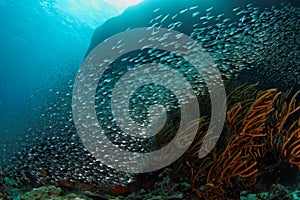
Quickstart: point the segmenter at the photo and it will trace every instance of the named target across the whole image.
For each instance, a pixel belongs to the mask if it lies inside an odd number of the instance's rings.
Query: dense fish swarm
[[[238,76],[241,72],[252,69],[257,70],[261,77],[265,77],[266,84],[272,85],[274,83],[284,88],[299,84],[300,62],[300,23],[299,19],[300,9],[290,6],[261,10],[250,4],[234,9],[235,15],[239,17],[239,21],[233,21],[224,14],[213,15],[211,11],[215,8],[206,9],[206,15],[200,15],[196,7],[185,8],[173,16],[159,14],[159,9],[154,10],[154,18],[149,22],[150,26],[157,27],[169,20],[169,29],[176,29],[182,25],[183,21],[177,21],[178,15],[190,15],[190,17],[199,19],[192,33],[191,37],[199,42],[213,58],[225,81]],[[57,95],[57,100],[51,103],[42,118],[46,123],[43,128],[31,130],[36,138],[34,143],[17,153],[5,170],[10,176],[23,184],[29,184],[37,186],[49,183],[58,183],[64,181],[68,181],[72,183],[81,182],[100,185],[125,184],[134,181],[133,176],[113,170],[95,159],[83,146],[76,132],[72,118],[71,107],[71,96],[70,92],[72,85],[71,81],[68,88]],[[143,63],[152,62],[167,63],[182,73],[190,81],[198,95],[205,93],[205,83],[199,74],[193,73],[193,69],[189,64],[169,53],[145,48],[144,51],[134,52],[123,57],[114,62],[100,81],[96,97],[96,109],[99,123],[104,126],[108,136],[115,144],[119,144],[123,148],[139,152],[148,152],[155,141],[153,138],[148,139],[130,137],[123,133],[112,121],[110,98],[114,83],[128,70]],[[130,103],[135,111],[133,117],[139,120],[146,120],[147,116],[146,107],[155,103],[161,103],[165,106],[170,107],[169,111],[173,111],[179,108],[172,92],[155,85],[150,85],[139,90]],[[247,79],[251,82],[258,79],[254,76]],[[177,122],[170,119],[169,125]],[[151,95],[157,92],[162,95]],[[163,102],[170,99],[171,103]]]

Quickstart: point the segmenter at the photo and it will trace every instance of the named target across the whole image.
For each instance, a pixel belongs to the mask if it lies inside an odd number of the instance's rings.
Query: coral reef
[[[195,126],[199,127],[198,132],[191,146],[181,158],[164,170],[147,174],[136,175],[134,182],[127,185],[108,185],[104,187],[94,184],[81,182],[71,179],[60,179],[50,185],[33,189],[23,186],[25,190],[32,190],[20,196],[22,200],[33,199],[131,199],[137,198],[148,199],[238,199],[246,194],[257,199],[291,199],[292,192],[282,181],[282,176],[274,175],[281,172],[290,177],[300,169],[300,113],[299,97],[300,91],[294,93],[290,90],[284,93],[274,89],[259,92],[256,85],[244,85],[233,89],[227,97],[228,107],[226,124],[217,145],[205,158],[200,159],[198,155],[200,147],[205,148],[207,144],[202,144],[207,132],[210,121],[208,108],[201,109],[206,115],[190,124],[185,130],[187,134],[183,134],[188,137],[189,130]],[[154,148],[161,148],[173,138],[179,128],[173,123],[163,129],[162,134],[156,135],[157,144]],[[0,187],[2,200],[9,199],[7,190],[4,186],[4,175],[0,172]],[[188,138],[180,138],[175,144],[180,145],[181,141]],[[82,193],[81,195],[73,194],[74,189]],[[45,181],[39,181],[38,185],[47,185]],[[174,123],[178,113],[174,113]],[[47,178],[48,173],[40,175]],[[210,104],[200,99],[206,105]],[[290,175],[284,173],[290,171]]]
[[[174,181],[170,176],[171,176],[173,169],[169,168],[164,168],[166,169],[162,170],[158,174],[154,184],[149,187],[140,187],[136,185],[135,190],[130,192],[126,195],[116,195],[118,199],[126,200],[135,199],[145,199],[149,200],[168,199],[188,199],[192,200],[194,199],[198,199],[198,197],[192,192],[192,188],[191,185],[185,182]],[[145,182],[149,179],[144,179]]]
[[[273,184],[269,191],[257,194],[247,194],[247,192],[243,191],[241,194],[241,200],[251,199],[256,200],[256,199],[263,200],[279,200],[277,199],[284,200],[296,200],[300,199],[300,194],[298,190],[293,190],[290,188],[288,188],[280,184]]]
[[[190,174],[190,181],[194,190],[200,198],[211,199],[238,199],[241,191],[246,190],[255,193],[259,193],[256,185],[258,176],[287,162],[291,166],[295,166],[300,170],[300,120],[299,113],[300,107],[298,99],[300,90],[292,95],[291,90],[284,93],[280,92],[275,89],[271,89],[264,91],[256,91],[256,85],[238,87],[228,95],[228,108],[226,126],[216,147],[210,152],[208,156],[202,159],[198,159],[198,152],[201,146],[206,133],[209,121],[209,117],[203,117],[196,123],[192,123],[191,126],[199,126],[197,135],[193,143],[189,149],[181,159],[172,165],[176,172],[180,174]]]
[[[4,173],[1,167],[1,164],[0,167],[0,200],[11,200],[12,198],[6,187],[4,179]]]
[[[188,182],[194,189],[195,193],[204,198],[236,198],[242,190],[254,190],[261,174],[281,166],[284,162],[299,168],[300,158],[299,120],[297,118],[298,108],[296,104],[297,97],[290,92],[283,94],[273,89],[263,92],[258,92],[254,86],[236,88],[228,97],[228,109],[226,127],[217,145],[208,156],[202,159],[198,159],[198,151],[203,142],[210,121],[209,117],[203,117],[186,127],[186,132],[197,126],[199,131],[190,149],[177,162],[172,165],[174,175],[170,175],[170,179],[177,183]],[[299,25],[298,21],[299,9],[288,6],[281,9],[269,9],[258,12],[259,8],[251,6],[236,8],[237,23],[224,23],[228,20],[217,12],[215,16],[208,17],[209,11],[203,22],[194,24],[190,20],[182,26],[196,25],[191,29],[183,29],[191,31],[191,36],[195,39],[212,55],[225,81],[237,75],[246,74],[237,81],[250,82],[264,80],[263,89],[270,86],[275,87],[287,88],[298,83],[298,65]],[[8,177],[15,179],[21,186],[38,187],[51,184],[63,188],[73,188],[93,192],[92,196],[108,193],[119,195],[124,195],[135,190],[123,186],[132,182],[134,186],[140,186],[147,182],[137,180],[129,174],[117,172],[94,158],[84,147],[76,133],[72,117],[71,106],[73,81],[65,83],[65,90],[49,92],[51,99],[37,126],[29,128],[28,143],[21,141],[28,146],[14,155],[5,170]],[[97,112],[100,124],[110,127],[107,133],[112,141],[121,144],[125,141],[126,145],[137,151],[143,149],[146,142],[134,141],[134,147],[131,140],[122,137],[122,132],[111,124],[111,115],[107,115],[110,108],[108,95],[113,88],[108,87],[126,71],[129,63],[145,63],[159,60],[163,64],[172,64],[174,68],[180,69],[190,82],[194,82],[195,91],[200,94],[204,93],[204,79],[189,72],[191,66],[170,56],[152,51],[145,56],[133,56],[123,62],[121,58],[108,70],[104,73],[103,82],[99,82],[99,89],[96,96]],[[156,136],[158,145],[154,148],[160,148],[169,142],[174,136],[180,120],[176,113],[170,117],[173,121],[165,126],[162,132]],[[209,116],[210,103],[201,99],[201,115]],[[250,15],[245,23],[240,11],[244,11]],[[214,21],[212,25],[201,28],[197,26]],[[186,11],[185,16],[192,16],[196,10]],[[161,14],[157,12],[152,20],[154,24]],[[174,27],[178,20],[171,21],[165,24]],[[255,67],[254,73],[249,77],[249,70]],[[154,14],[151,9],[149,17],[152,18]],[[150,189],[155,184],[149,183]],[[179,146],[182,141],[176,141]],[[243,69],[245,73],[238,73]]]
[[[46,187],[48,186],[44,186],[39,188],[34,188],[32,191],[28,192],[21,196],[21,200],[25,200],[42,199],[50,199],[61,195],[62,193],[62,189],[52,186]]]
[[[60,188],[53,186],[45,186],[38,188],[34,188],[34,189],[22,195],[21,195],[20,199],[23,200],[44,200],[48,199],[59,200],[90,200],[90,198],[82,196],[83,195],[77,195],[73,193],[68,193],[70,194],[63,195],[63,190]]]
[[[248,100],[236,103],[229,110],[227,114],[227,124],[226,122],[227,132],[225,138],[226,147],[225,150],[213,152],[211,164],[207,171],[206,180],[205,191],[201,192],[197,191],[199,195],[207,198],[237,198],[241,189],[251,190],[255,190],[255,186],[257,175],[262,173],[267,169],[273,168],[281,164],[286,160],[292,165],[299,166],[300,162],[299,158],[300,154],[299,147],[300,131],[300,117],[288,125],[288,120],[300,109],[299,102],[296,106],[296,98],[299,94],[299,92],[293,95],[288,103],[289,92],[282,94],[274,89],[271,89],[264,92],[253,92],[258,95],[254,101]],[[243,96],[244,91],[251,91],[251,86],[237,95]],[[199,177],[196,174],[193,180]]]

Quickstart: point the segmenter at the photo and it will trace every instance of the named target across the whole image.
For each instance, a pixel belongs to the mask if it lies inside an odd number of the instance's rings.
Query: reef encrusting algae
[[[33,190],[26,193],[20,196],[20,200],[49,200],[47,199],[56,200],[92,200],[89,198],[81,195],[77,195],[73,193],[66,194],[64,195],[62,189],[54,186],[45,186],[38,188],[34,188]]]

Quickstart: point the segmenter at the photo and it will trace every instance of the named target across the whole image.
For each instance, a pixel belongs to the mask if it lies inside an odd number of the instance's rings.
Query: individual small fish
[[[174,17],[173,15],[171,19],[174,20],[178,15],[179,14],[175,14]]]
[[[184,9],[180,11],[179,14],[182,14],[188,11],[188,9]]]
[[[156,17],[153,19],[156,21],[162,17],[164,15],[160,15]]]
[[[198,8],[198,6],[192,6],[194,7],[190,7],[189,10],[193,10]]]
[[[154,13],[159,11],[160,9],[161,8],[157,8],[153,11]]]
[[[192,17],[195,17],[201,13],[199,12],[194,12],[192,15]]]
[[[239,10],[240,8],[241,7],[237,7],[235,8],[231,11],[235,12]]]
[[[159,22],[163,23],[169,16],[169,14],[168,14]]]
[[[208,12],[212,10],[213,8],[214,7],[209,7],[211,8],[206,9],[206,12]]]

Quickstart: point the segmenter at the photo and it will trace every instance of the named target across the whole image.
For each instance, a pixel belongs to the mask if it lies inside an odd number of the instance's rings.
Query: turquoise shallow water
[[[1,82],[0,91],[1,97],[0,104],[1,110],[0,131],[1,137],[9,140],[14,140],[24,135],[22,132],[31,127],[32,123],[39,118],[40,113],[45,107],[40,110],[53,95],[49,95],[49,90],[58,90],[63,82],[74,78],[88,46],[94,28],[102,23],[107,18],[117,15],[120,11],[108,3],[102,2],[94,3],[97,5],[101,4],[102,10],[90,4],[76,1],[1,1],[0,5],[1,15],[1,59],[0,78]],[[7,143],[2,138],[1,142],[1,150],[7,149],[2,145]],[[8,147],[6,153],[11,150],[12,147]],[[2,158],[5,153],[0,154]]]
[[[70,192],[82,195],[86,189],[93,194],[85,193],[85,197],[106,199],[121,195],[129,195],[128,199],[148,199],[152,196],[171,199],[201,199],[201,192],[208,191],[211,184],[206,176],[191,181],[194,174],[187,153],[171,165],[155,168],[160,170],[138,175],[116,170],[114,165],[107,164],[106,157],[113,163],[134,161],[136,157],[127,155],[120,157],[117,151],[111,151],[99,159],[94,153],[107,146],[98,135],[85,141],[82,136],[91,130],[81,123],[95,120],[89,115],[74,116],[74,102],[83,98],[74,97],[74,85],[76,81],[85,83],[83,89],[76,87],[78,93],[89,95],[93,87],[88,81],[97,80],[97,86],[92,94],[96,119],[111,142],[121,149],[131,152],[147,153],[160,148],[172,139],[185,120],[184,130],[192,131],[193,127],[191,113],[195,114],[198,107],[193,106],[186,110],[184,106],[189,105],[191,99],[196,98],[202,117],[214,113],[211,105],[216,105],[215,101],[208,100],[207,94],[219,93],[223,86],[227,95],[240,85],[259,83],[255,91],[275,88],[283,93],[290,91],[291,95],[274,106],[273,110],[261,111],[267,113],[272,112],[291,100],[293,95],[300,89],[300,13],[298,1],[288,0],[276,1],[268,0],[264,1],[248,0],[243,2],[227,1],[178,1],[174,4],[169,0],[144,0],[139,5],[137,1],[95,1],[47,0],[17,1],[0,1],[0,170],[0,198],[7,199],[12,195],[16,198],[33,188],[52,185],[62,188],[62,193],[56,194],[62,198]],[[139,44],[150,39],[142,35],[126,35],[126,31],[143,27],[152,27],[145,30],[151,31],[150,40],[166,48],[185,48],[191,51],[190,44],[182,46],[183,36],[178,33],[174,42],[167,36],[155,39],[156,28],[166,28],[183,33],[201,45],[202,50],[195,57],[182,57],[145,46],[121,56],[111,64],[100,79],[92,72],[98,65],[90,69],[88,78],[76,77],[84,59],[94,60],[88,56],[97,45],[121,32],[125,33],[123,38],[117,37],[115,44],[106,49],[102,49],[99,54],[110,55],[127,50],[122,44],[128,37],[130,46],[138,39]],[[248,153],[257,159],[258,172],[256,186],[260,192],[266,192],[272,184],[277,184],[274,191],[291,194],[296,198],[299,187],[299,133],[295,133],[287,144],[292,148],[281,154],[275,149]],[[172,66],[172,73],[161,66],[162,71],[148,70],[133,72],[145,63],[163,64]],[[225,150],[230,141],[226,139],[226,134],[234,134],[225,120],[218,148]],[[236,199],[240,189],[253,191],[249,188],[239,187],[241,177],[234,179],[232,194],[226,190],[223,197]],[[268,144],[279,143],[288,137],[286,131],[295,120],[299,120],[299,111],[295,111],[283,126],[282,140]],[[204,65],[203,74],[197,74],[197,67],[191,65],[203,60],[203,52],[210,56],[212,65]],[[272,123],[275,119],[271,117],[258,126],[264,127],[262,134],[278,126]],[[131,95],[128,102],[123,102],[125,91],[133,88],[137,89]],[[254,95],[237,96],[240,100],[251,101],[258,96]],[[218,117],[227,116],[219,106],[215,111]],[[165,111],[166,121],[162,118],[152,119],[152,114],[159,115]],[[191,85],[184,85],[175,78],[185,78]],[[149,165],[141,169],[151,169],[151,164],[164,164],[151,160]],[[120,82],[124,84],[115,94],[115,85]],[[232,108],[234,100],[227,99],[228,109]],[[85,145],[89,143],[99,146],[92,150]],[[87,102],[83,102],[81,111],[90,110],[85,108]],[[295,105],[299,106],[299,96],[295,96]],[[133,130],[136,121],[142,128]],[[128,108],[128,112],[118,112],[123,109],[125,104]],[[152,83],[144,82],[148,76],[152,78]],[[146,130],[142,129],[152,123],[155,125]],[[185,96],[189,88],[195,92]],[[183,76],[174,76],[173,72],[179,72]],[[242,123],[237,123],[233,127],[240,128]],[[146,139],[148,129],[152,136]],[[138,83],[148,83],[137,88]],[[200,165],[196,159],[192,158],[196,165]],[[114,119],[117,113],[121,120]],[[168,159],[174,158],[166,153]],[[247,196],[245,191],[240,195]],[[215,162],[212,167],[219,166]],[[98,196],[107,194],[114,196]],[[222,94],[217,100],[222,100]],[[157,103],[162,106],[154,107]],[[184,59],[191,59],[187,63]],[[112,103],[119,103],[114,107]],[[136,164],[143,164],[144,160]],[[211,69],[217,69],[217,73]]]

